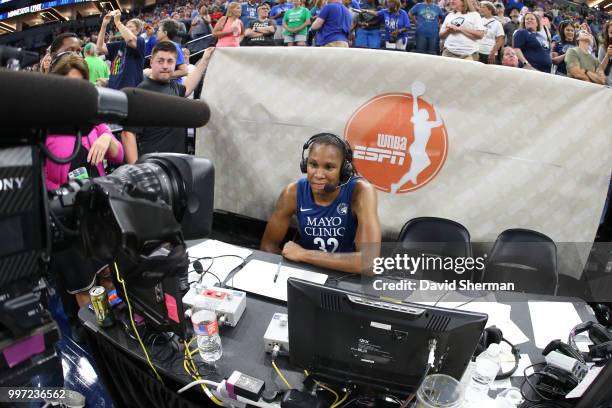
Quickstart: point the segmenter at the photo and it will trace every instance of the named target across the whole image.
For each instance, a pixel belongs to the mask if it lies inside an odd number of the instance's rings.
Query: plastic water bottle
[[[196,309],[192,314],[191,318],[197,342],[199,353],[203,361],[207,364],[213,365],[216,361],[220,359],[222,355],[222,346],[219,334],[219,329],[216,312],[205,309]]]
[[[476,403],[481,400],[488,398],[488,391],[500,368],[500,348],[499,344],[493,343],[489,345],[489,347],[476,358],[476,363],[468,386],[465,395],[466,401]]]

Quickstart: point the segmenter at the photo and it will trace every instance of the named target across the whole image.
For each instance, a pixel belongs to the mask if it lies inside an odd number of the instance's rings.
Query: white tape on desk
[[[547,346],[549,342],[556,339],[560,339],[563,341],[567,341],[568,336],[572,328],[582,322],[573,304],[561,302],[544,302],[530,301],[528,302],[536,347],[543,349]]]

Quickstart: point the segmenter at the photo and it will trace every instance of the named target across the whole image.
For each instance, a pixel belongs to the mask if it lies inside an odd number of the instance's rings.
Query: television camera
[[[119,91],[97,88],[85,81],[21,71],[27,54],[0,46],[0,66],[12,69],[0,68],[0,87],[6,97],[0,111],[0,279],[0,386],[27,384],[35,372],[47,364],[60,364],[52,345],[58,340],[58,330],[47,309],[47,280],[49,263],[58,249],[71,247],[85,256],[118,267],[127,286],[133,308],[155,327],[184,336],[183,310],[166,311],[162,299],[168,295],[181,299],[188,289],[187,278],[188,261],[185,240],[205,237],[210,233],[212,221],[214,170],[210,160],[181,154],[154,154],[142,156],[136,164],[121,166],[109,175],[92,179],[74,180],[54,191],[46,191],[43,166],[45,160],[68,164],[72,158],[56,158],[45,146],[45,137],[59,126],[76,135],[73,157],[81,146],[81,132],[102,121],[139,126],[147,125],[185,127],[204,126],[210,114],[206,103],[133,89]],[[38,88],[38,93],[26,92]]]

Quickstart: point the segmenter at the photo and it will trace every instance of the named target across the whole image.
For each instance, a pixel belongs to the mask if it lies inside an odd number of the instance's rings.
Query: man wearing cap
[[[518,9],[515,8],[511,9],[509,14],[510,18],[510,21],[503,25],[505,36],[505,45],[511,47],[512,47],[512,41],[514,32],[520,28],[520,24],[519,17],[520,14]]]
[[[85,61],[88,67],[89,71],[89,80],[92,84],[100,86],[106,85],[109,77],[109,68],[106,62],[100,58],[97,54],[97,49],[94,43],[89,43],[84,46]]]

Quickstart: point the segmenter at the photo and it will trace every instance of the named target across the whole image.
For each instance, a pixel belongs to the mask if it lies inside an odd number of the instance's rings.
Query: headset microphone
[[[332,193],[338,189],[347,184],[351,181],[353,177],[350,177],[346,182],[336,185],[329,183],[325,183],[324,187],[324,191],[327,193]]]

